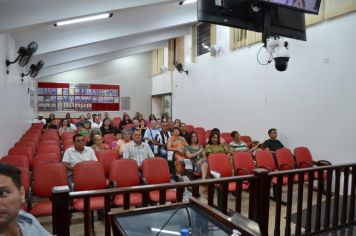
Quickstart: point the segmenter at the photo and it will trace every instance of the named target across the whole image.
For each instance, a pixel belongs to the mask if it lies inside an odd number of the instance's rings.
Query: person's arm
[[[62,160],[62,163],[66,166],[68,170],[73,170],[73,166],[70,163],[70,151],[68,148],[64,153]]]
[[[149,140],[152,141],[152,139],[150,137],[150,129],[146,129],[145,132],[143,139],[145,140]]]
[[[70,164],[66,162],[62,162],[66,167],[68,170],[72,171],[73,169],[73,168]]]
[[[88,148],[90,151],[90,160],[94,161],[98,161],[96,155],[95,156],[95,152],[92,148]]]
[[[148,144],[145,143],[145,147],[149,157],[151,158],[155,157],[155,156]]]
[[[168,141],[167,142],[167,151],[174,151],[175,152],[179,150],[177,148],[173,148],[172,145],[172,137],[169,137]]]
[[[229,153],[233,155],[235,152],[234,148],[230,146],[229,147]]]
[[[195,158],[199,156],[204,151],[202,147],[200,150],[194,153],[192,153],[188,150],[185,151],[185,156],[190,159],[193,158]]]
[[[130,154],[129,152],[130,146],[129,148],[129,144],[127,144],[125,150],[123,152],[122,156],[124,159],[128,159]]]

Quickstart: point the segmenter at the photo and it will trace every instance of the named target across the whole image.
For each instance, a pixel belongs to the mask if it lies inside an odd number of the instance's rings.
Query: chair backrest
[[[109,145],[110,148],[112,143],[115,139],[115,138],[114,134],[110,133],[109,133],[107,134],[106,134],[103,136],[104,142],[105,143]]]
[[[240,137],[241,141],[245,142],[248,147],[251,147],[252,142],[252,138],[250,136],[246,135],[241,135]]]
[[[222,137],[225,141],[226,145],[230,145],[229,144],[232,140],[231,134],[226,132],[222,133],[220,135],[221,139]]]
[[[59,142],[60,140],[60,136],[59,138],[58,133],[50,132],[46,132],[48,133],[43,133],[41,137],[41,139],[42,141],[47,140],[55,140]]]
[[[200,133],[204,133],[205,136],[205,129],[202,127],[195,127],[194,130],[195,132]]]
[[[76,123],[80,122],[80,118],[72,118],[71,121],[72,124],[76,124]]]
[[[56,163],[60,163],[60,159],[56,156],[56,154],[49,153],[45,153],[43,154],[38,154],[34,159],[33,167],[34,171],[38,166],[49,164]]]
[[[67,168],[61,163],[53,163],[51,164],[47,164],[38,166],[34,169],[33,174],[33,186],[34,194],[39,197],[50,197],[52,194],[52,188],[56,186],[63,186],[68,185]]]
[[[34,155],[36,151],[36,147],[34,142],[30,141],[18,141],[20,142],[16,142],[14,146],[15,147],[24,146],[31,147],[32,151],[33,151],[33,155]]]
[[[206,141],[205,136],[205,132],[203,133],[197,133],[198,141],[198,142],[201,146],[205,147],[206,142],[204,141]]]
[[[103,166],[105,171],[106,177],[109,177],[110,173],[110,169],[112,162],[119,159],[118,153],[114,150],[103,150],[101,151],[97,151],[95,152],[97,159]]]
[[[32,125],[30,129],[37,129],[42,131],[44,127],[44,124],[40,123],[32,123]]]
[[[194,126],[192,125],[186,125],[185,128],[188,133],[190,133],[194,131]]]
[[[114,117],[112,121],[113,126],[116,128],[118,128],[121,122],[121,118],[119,117]]]
[[[257,168],[267,168],[272,172],[274,172],[276,169],[275,160],[274,162],[273,154],[268,150],[260,150],[255,153],[256,164]]]
[[[148,184],[152,184],[169,183],[170,181],[170,173],[168,164],[167,160],[164,159],[160,157],[156,157],[158,158],[151,158],[145,159],[142,163],[141,167],[143,176],[147,181]]]
[[[41,141],[40,141],[38,146],[40,147],[43,146],[58,146],[59,148],[60,144],[57,140],[43,140]]]
[[[276,151],[276,160],[278,169],[283,170],[288,170],[293,169],[295,168],[295,164],[294,157],[290,149],[283,147],[285,148],[281,148]]]
[[[62,159],[60,155],[57,155],[59,154],[55,152],[51,153],[47,152],[49,153],[37,153],[34,159],[34,163],[35,161],[35,159],[38,158],[42,159],[46,158],[51,159],[55,159],[56,162],[61,162]]]
[[[209,168],[210,171],[214,171],[220,173],[220,176],[223,177],[228,177],[232,176],[232,171],[229,157],[224,153],[216,153],[214,154],[210,154],[208,158],[208,162]]]
[[[134,126],[135,125],[130,123],[128,124],[127,124],[123,127],[126,129],[132,129]]]
[[[68,132],[64,132],[62,135],[62,140],[69,139],[71,139],[72,141],[73,136],[77,133],[75,131],[72,131]]]
[[[55,153],[59,156],[61,156],[61,151],[59,146],[39,146],[37,152],[38,154],[49,153]]]
[[[253,159],[253,158],[250,152],[236,152],[233,157],[235,170],[236,175],[240,175],[253,174],[253,170],[255,169],[255,165]],[[246,173],[245,171],[246,169]]]
[[[30,166],[31,167],[32,167],[33,161],[33,155],[32,148],[30,147],[25,147],[19,146],[21,147],[14,147],[9,150],[8,154],[11,155],[24,155],[28,158]]]
[[[8,155],[3,157],[2,157],[0,161],[1,162],[18,167],[27,168],[25,169],[30,169],[30,166],[28,158],[24,155]]]
[[[101,189],[105,189],[106,185],[106,181],[104,168],[102,164],[100,162],[96,161],[85,161],[78,163],[74,166],[73,171],[73,179],[74,187],[75,191],[94,190]]]
[[[28,195],[30,186],[31,184],[30,176],[30,172],[29,169],[17,166],[18,170],[19,169],[21,173],[21,183],[25,190],[26,196]]]
[[[297,166],[300,168],[304,168],[311,167],[311,166],[307,164],[303,164],[303,162],[312,163],[313,163],[313,159],[311,154],[308,148],[306,147],[296,147],[294,150],[294,155],[296,159]]]
[[[35,144],[36,150],[38,147],[39,141],[40,140],[34,137],[23,137],[21,138],[20,138],[19,142],[32,142]]]
[[[140,179],[138,165],[136,161],[131,159],[119,159],[121,160],[116,160],[112,162],[110,170],[110,179],[111,181],[115,181],[117,183],[118,187],[124,187],[135,186],[140,185]]]

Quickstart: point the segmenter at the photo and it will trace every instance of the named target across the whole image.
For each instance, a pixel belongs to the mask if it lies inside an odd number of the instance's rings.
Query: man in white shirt
[[[125,150],[123,154],[123,158],[136,160],[140,167],[144,159],[154,157],[154,155],[151,149],[148,144],[141,141],[142,137],[141,133],[139,130],[135,130],[132,135],[133,141],[132,141],[126,145]]]
[[[100,128],[102,124],[101,119],[99,116],[96,116],[93,123],[91,124],[91,128]]]
[[[35,119],[31,122],[34,123],[39,123],[46,124],[46,119],[43,118],[43,115],[39,115],[38,118]]]
[[[90,147],[86,147],[84,142],[84,138],[81,134],[77,134],[73,136],[73,140],[74,146],[67,149],[64,154],[62,162],[67,168],[67,169],[71,171],[76,164],[83,161],[97,161],[94,150]]]
[[[158,151],[159,141],[161,138],[160,130],[158,129],[156,120],[152,120],[151,123],[151,128],[145,130],[144,139],[149,145],[152,151],[156,154],[158,154]]]

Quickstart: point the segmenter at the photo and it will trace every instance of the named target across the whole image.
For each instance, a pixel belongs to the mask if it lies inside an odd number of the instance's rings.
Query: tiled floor
[[[84,235],[83,213],[74,213],[73,215],[71,227],[70,228],[71,236],[75,236]],[[269,230],[269,235],[274,235],[275,211],[276,205],[274,201],[270,200]],[[242,197],[242,209],[241,214],[247,217],[248,215],[248,198],[249,196],[247,192],[243,192]],[[39,217],[38,219],[45,228],[50,232],[52,232],[52,226],[51,217]],[[323,236],[329,236],[356,235],[356,228],[341,232],[341,231],[334,234],[323,234]],[[286,207],[282,205],[281,214],[282,215],[280,231],[280,235],[284,235],[284,230],[286,222],[285,220],[286,212]],[[102,221],[95,220],[95,225],[96,235],[104,235],[104,225]],[[297,196],[297,187],[295,184],[293,194],[293,202],[292,213],[295,213],[297,210],[297,206],[296,202]],[[235,207],[235,197],[229,193],[228,204],[229,209],[233,210]],[[287,192],[287,188],[283,188],[283,192],[282,199],[286,199]],[[202,193],[200,200],[206,203],[206,195]],[[304,194],[303,201],[303,209],[306,208],[306,194]],[[291,223],[292,235],[295,231],[295,224]],[[316,192],[314,192],[313,200],[313,204],[316,204]],[[307,191],[307,184],[304,188],[304,193],[308,192]],[[323,201],[325,197],[323,194]],[[216,204],[216,198],[215,201]]]

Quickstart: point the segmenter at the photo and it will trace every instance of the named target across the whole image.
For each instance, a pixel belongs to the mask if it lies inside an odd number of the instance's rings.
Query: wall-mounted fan
[[[184,70],[182,63],[175,62],[174,65],[176,69],[177,69],[179,73],[183,73],[184,71],[188,76],[188,70]]]
[[[21,73],[21,74],[22,79],[25,75],[26,76],[30,75],[31,78],[35,78],[40,70],[43,68],[44,64],[45,63],[41,60],[36,63],[38,64],[31,64],[29,72],[25,74],[23,73]]]
[[[26,46],[28,47],[20,47],[17,53],[18,53],[18,55],[16,59],[14,61],[6,60],[6,67],[8,67],[12,64],[19,62],[19,65],[22,67],[26,66],[30,60],[30,59],[38,49],[38,45],[37,43],[33,41]],[[9,71],[6,72],[9,73]]]

